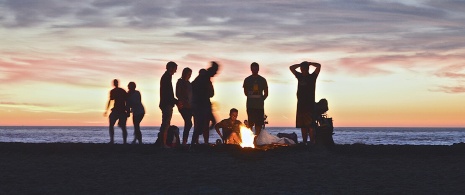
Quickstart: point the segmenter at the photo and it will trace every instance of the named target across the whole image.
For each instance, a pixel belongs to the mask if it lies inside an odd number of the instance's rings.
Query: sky
[[[329,103],[328,116],[333,118],[335,127],[465,127],[465,1],[367,0],[350,1],[344,0],[313,1],[301,0],[292,1],[262,0],[234,1],[150,0],[0,0],[0,126],[20,125],[71,126],[106,126],[109,120],[103,115],[115,77],[125,89],[130,81],[136,82],[147,112],[141,126],[160,126],[161,114],[159,107],[159,82],[168,61],[176,61],[179,71],[173,75],[173,86],[180,77],[183,68],[190,67],[194,71],[191,81],[197,76],[198,70],[208,67],[211,60],[220,63],[220,73],[212,79],[215,90],[212,100],[217,118],[227,118],[229,109],[238,108],[240,121],[247,118],[242,83],[250,73],[250,63],[260,63],[260,74],[268,80],[269,96],[265,103],[265,112],[268,116],[269,126],[295,126],[297,80],[289,70],[289,66],[305,61],[319,62],[322,66],[316,85],[316,100],[326,98]],[[175,107],[172,124],[183,126],[182,118]],[[130,119],[127,126],[133,125]]]

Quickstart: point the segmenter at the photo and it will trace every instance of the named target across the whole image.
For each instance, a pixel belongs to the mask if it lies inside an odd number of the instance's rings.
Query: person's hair
[[[134,90],[136,87],[136,86],[135,82],[131,82],[133,81],[129,82],[128,87],[130,90]]]
[[[253,62],[250,66],[251,67],[255,67],[253,66],[259,67],[259,64],[255,62]]]
[[[177,64],[175,62],[171,61],[167,63],[166,66],[166,70],[170,70],[172,68],[177,67]]]
[[[301,68],[305,68],[308,69],[309,67],[309,62],[305,61],[301,63],[300,66]]]
[[[230,114],[234,113],[232,112],[237,112],[238,114],[238,110],[236,108],[232,108],[231,110],[230,108]]]
[[[119,82],[117,79],[114,79],[113,81],[113,85],[116,86],[118,86]]]
[[[207,71],[211,77],[215,76],[216,75],[218,70],[219,70],[219,66],[217,62],[213,61],[211,61],[211,65],[208,69],[207,67]]]
[[[183,69],[182,74],[182,78],[184,78],[188,73],[192,73],[192,69],[191,69],[187,67]]]

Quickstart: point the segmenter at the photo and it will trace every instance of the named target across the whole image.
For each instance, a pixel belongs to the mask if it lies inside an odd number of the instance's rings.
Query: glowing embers
[[[241,126],[240,132],[241,136],[241,140],[242,140],[240,144],[241,147],[244,148],[246,147],[255,148],[254,142],[255,136],[253,132],[251,130],[244,126]]]

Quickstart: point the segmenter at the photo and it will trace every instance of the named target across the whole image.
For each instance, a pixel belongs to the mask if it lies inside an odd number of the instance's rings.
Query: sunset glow
[[[227,118],[230,108],[239,109],[239,120],[246,120],[246,98],[243,93],[242,82],[251,73],[249,68],[252,61],[260,64],[260,74],[268,80],[269,96],[264,103],[270,126],[295,126],[297,80],[289,70],[289,66],[304,61],[314,61],[322,64],[321,72],[317,80],[316,99],[327,98],[329,105],[328,115],[333,118],[335,127],[359,126],[465,127],[465,4],[461,1],[426,1],[420,0],[398,1],[342,1],[226,1],[156,1],[142,0],[138,1],[0,0],[0,125],[95,126],[107,125],[108,121],[103,115],[113,79],[118,78],[122,88],[127,89],[128,82],[135,81],[147,112],[141,126],[160,126],[161,114],[159,107],[159,82],[168,61],[174,61],[179,65],[172,82],[174,86],[184,67],[190,67],[193,71],[191,82],[197,75],[199,70],[208,66],[210,61],[217,61],[220,65],[219,75],[212,79],[215,90],[214,102],[217,119]],[[183,126],[183,119],[175,107],[171,124]]]

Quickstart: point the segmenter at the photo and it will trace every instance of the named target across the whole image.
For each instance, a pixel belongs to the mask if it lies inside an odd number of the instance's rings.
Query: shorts
[[[111,112],[109,116],[109,118],[110,126],[114,126],[114,125],[118,119],[118,126],[121,127],[126,127],[127,118],[127,114],[122,112]]]
[[[264,114],[264,109],[247,109],[248,119],[248,123],[249,127],[256,126],[263,126],[264,124],[264,119],[265,121]]]

